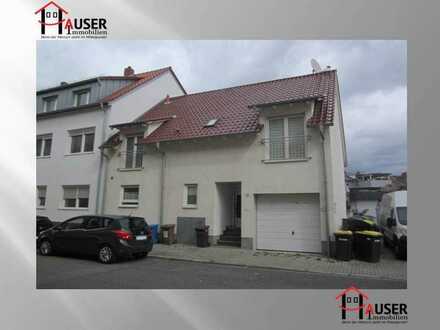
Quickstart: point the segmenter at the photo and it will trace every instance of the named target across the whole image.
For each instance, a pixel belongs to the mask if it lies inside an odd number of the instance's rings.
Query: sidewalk
[[[352,260],[348,262],[336,260],[319,255],[312,254],[285,252],[261,251],[249,250],[231,247],[217,246],[212,246],[204,248],[199,248],[195,246],[178,244],[170,245],[156,244],[150,254],[150,256],[154,257],[201,262],[205,262],[225,264],[245,266],[270,268],[299,271],[314,272],[341,275],[371,277],[381,279],[389,279],[406,280],[407,276],[407,265],[406,261],[396,260],[389,250],[385,248],[380,263],[370,263],[357,260]]]

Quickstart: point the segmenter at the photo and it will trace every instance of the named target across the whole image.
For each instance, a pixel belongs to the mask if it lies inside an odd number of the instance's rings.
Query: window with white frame
[[[95,128],[87,128],[85,129],[81,129],[73,130],[69,131],[70,141],[70,153],[72,154],[84,152],[93,152],[94,148]]]
[[[124,186],[122,187],[121,198],[121,206],[130,207],[137,207],[139,204],[139,186],[135,185],[137,186]]]
[[[140,135],[136,136],[128,136],[126,139],[126,145],[125,164],[125,168],[129,169],[130,168],[142,168],[143,156],[143,145],[138,143],[143,139],[143,135]]]
[[[42,208],[46,207],[46,200],[47,186],[37,186],[37,208]]]
[[[63,208],[88,208],[89,204],[89,185],[82,185],[80,186],[63,186]]]
[[[83,90],[74,91],[74,106],[79,106],[88,104],[90,100],[90,89],[81,89]]]
[[[184,189],[184,207],[196,207],[197,205],[197,192],[198,188],[197,184],[185,184]]]
[[[270,160],[285,160],[306,159],[306,141],[304,125],[304,114],[281,118],[269,119],[268,139],[269,157]]]
[[[51,154],[52,138],[52,134],[47,134],[43,135],[39,135],[37,136],[36,147],[36,156],[39,157],[49,157]]]
[[[55,96],[44,97],[43,100],[43,112],[47,112],[54,111],[57,109],[57,104],[58,96],[54,95]]]

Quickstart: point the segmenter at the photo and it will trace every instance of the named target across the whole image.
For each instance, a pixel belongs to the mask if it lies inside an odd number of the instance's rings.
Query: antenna
[[[316,61],[313,57],[311,60],[311,65],[313,70],[313,74],[314,73],[322,71],[321,67],[317,60]]]

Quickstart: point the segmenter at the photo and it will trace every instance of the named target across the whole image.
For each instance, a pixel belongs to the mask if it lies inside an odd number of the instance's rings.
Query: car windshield
[[[121,229],[125,230],[129,232],[137,233],[138,231],[142,231],[146,229],[146,222],[144,218],[134,217],[132,218],[127,218],[119,219],[119,222],[121,226]]]
[[[407,225],[407,207],[397,207],[397,211],[398,219],[399,223],[403,225]]]

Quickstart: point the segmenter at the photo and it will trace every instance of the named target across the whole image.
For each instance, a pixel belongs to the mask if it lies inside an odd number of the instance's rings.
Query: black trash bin
[[[351,231],[347,231],[339,230],[341,231],[337,231],[334,233],[335,239],[335,258],[339,260],[348,261],[352,259],[352,239],[353,235]]]
[[[380,260],[382,246],[383,236],[380,232],[370,231],[359,231],[355,233],[354,237],[355,245],[355,254],[357,259],[366,261],[371,262],[379,262]]]
[[[209,230],[209,226],[203,226],[195,229],[196,233],[196,243],[197,247],[208,247],[209,245],[209,236],[208,234]]]

